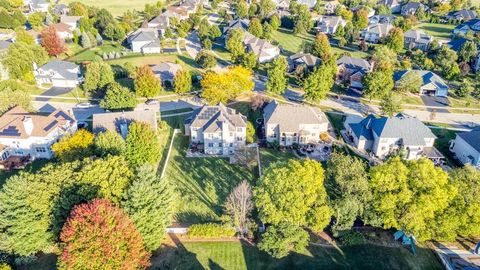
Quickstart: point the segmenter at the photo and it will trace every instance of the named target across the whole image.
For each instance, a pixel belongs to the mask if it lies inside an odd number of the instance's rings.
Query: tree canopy
[[[113,82],[106,85],[106,90],[105,97],[101,100],[100,105],[103,108],[110,110],[130,109],[134,108],[137,104],[136,95],[129,89],[120,85],[118,82]]]
[[[134,122],[129,125],[128,129],[128,133],[126,139],[126,150],[125,155],[132,167],[138,167],[145,164],[156,165],[160,158],[161,150],[158,137],[155,130],[147,123],[139,122]]]
[[[201,84],[203,90],[202,95],[207,101],[210,104],[226,103],[226,102],[235,98],[241,94],[251,92],[254,87],[254,83],[252,79],[252,72],[244,67],[234,66],[228,68],[225,72],[219,73],[211,72],[207,72],[202,79]]]
[[[94,135],[90,132],[84,129],[80,129],[74,134],[68,135],[63,138],[58,142],[52,145],[52,150],[57,158],[63,161],[72,161],[81,158],[86,157],[92,154],[93,147]]]
[[[143,66],[138,68],[136,72],[136,76],[134,82],[135,91],[138,96],[147,97],[154,97],[158,95],[162,89],[161,83],[159,79],[155,75],[151,69],[147,64]]]
[[[269,66],[267,71],[268,75],[268,79],[266,85],[266,91],[277,94],[281,94],[286,91],[288,80],[285,75],[288,70],[288,63],[286,58],[282,56],[274,59],[272,63]]]

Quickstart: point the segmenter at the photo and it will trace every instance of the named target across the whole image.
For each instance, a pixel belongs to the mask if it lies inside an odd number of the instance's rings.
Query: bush
[[[234,228],[227,227],[223,225],[219,224],[211,223],[208,223],[204,224],[195,224],[189,227],[188,230],[187,236],[192,237],[215,238],[227,237],[231,237],[235,236],[235,232]]]
[[[347,246],[364,244],[365,242],[365,238],[363,234],[352,230],[350,230],[348,231],[340,232],[339,235],[340,243],[341,241],[342,245],[347,245]]]

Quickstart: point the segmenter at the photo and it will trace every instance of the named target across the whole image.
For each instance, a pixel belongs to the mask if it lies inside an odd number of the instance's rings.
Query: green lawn
[[[177,63],[181,65],[186,69],[193,71],[199,70],[199,67],[194,60],[188,57],[183,55],[173,54],[151,54],[149,55],[134,55],[120,58],[120,59],[109,60],[108,62],[112,65],[118,64],[121,65],[127,62],[129,62],[136,66],[151,65],[158,64],[162,62],[170,62]]]
[[[119,44],[115,44],[108,41],[104,41],[104,45],[88,49],[84,49],[79,45],[73,43],[69,44],[69,49],[65,57],[67,60],[78,63],[85,61],[93,61],[97,60],[98,61],[103,60],[103,54],[113,52],[121,52],[124,48]]]
[[[108,10],[115,16],[120,16],[127,10],[135,10],[139,11],[144,9],[145,4],[155,4],[158,0],[135,0],[134,2],[126,0],[106,0],[102,1],[90,0],[83,0],[80,2],[86,5],[94,6],[100,9],[104,8]],[[61,0],[60,3],[67,4],[71,2],[75,2],[78,0]]]
[[[343,126],[344,120],[344,115],[339,114],[335,113],[325,112],[328,119],[338,135],[340,135],[340,130],[344,129],[344,124]]]
[[[178,134],[175,138],[165,178],[173,184],[176,190],[175,195],[177,204],[176,215],[176,220],[183,223],[189,223],[213,221],[218,221],[223,212],[223,205],[227,196],[236,185],[243,180],[252,181],[254,177],[252,172],[246,168],[239,165],[234,165],[230,164],[228,159],[224,158],[207,157],[203,158],[188,158],[185,156],[189,141],[188,137]]]
[[[264,148],[260,148],[260,157],[262,166],[262,170],[264,170],[269,167],[272,163],[280,161],[287,161],[291,159],[295,159],[297,158],[292,152],[288,151],[283,151],[271,149]]]
[[[437,136],[437,138],[434,145],[447,159],[449,165],[453,166],[457,165],[454,159],[452,154],[449,149],[450,145],[449,142],[454,139],[455,139],[457,132],[455,131],[445,129],[441,128],[432,128],[431,130],[433,134]]]
[[[320,269],[324,270],[331,269],[373,269],[380,270],[385,269],[394,270],[398,269],[429,270],[443,269],[431,250],[418,248],[416,255],[412,255],[407,249],[400,247],[388,247],[365,244],[355,246],[343,247],[339,250],[333,248],[317,247],[311,246],[301,253],[295,253],[285,258],[279,260],[271,257],[254,246],[237,242],[185,242],[179,248],[166,251],[171,255],[159,254],[167,259],[161,264],[153,266],[159,269],[218,269],[241,270],[246,269],[250,270],[265,269]]]
[[[418,29],[420,29],[425,31],[426,33],[431,35],[437,38],[446,39],[446,38],[450,38],[451,34],[452,31],[455,26],[455,25],[444,24],[434,23],[420,23],[413,28]]]

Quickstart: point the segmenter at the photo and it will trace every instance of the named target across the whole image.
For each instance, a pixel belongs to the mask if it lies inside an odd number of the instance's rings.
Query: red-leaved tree
[[[88,203],[77,205],[72,211],[67,221],[62,230],[60,237],[64,247],[63,253],[59,260],[59,269],[120,269],[125,270],[144,269],[150,265],[149,261],[150,253],[146,251],[144,245],[141,235],[125,213],[107,200],[103,199],[96,199]]]
[[[61,39],[57,33],[55,27],[51,26],[50,26],[46,28],[41,32],[42,46],[45,48],[49,55],[53,56],[57,56],[67,50],[64,40]]]

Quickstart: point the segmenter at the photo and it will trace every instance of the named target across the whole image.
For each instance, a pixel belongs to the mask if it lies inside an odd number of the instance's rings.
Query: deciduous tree
[[[67,49],[64,40],[61,39],[58,35],[55,28],[52,26],[45,28],[41,33],[42,45],[50,56],[57,56],[66,51]]]
[[[126,149],[126,145],[125,141],[118,132],[109,130],[102,132],[97,135],[94,140],[95,151],[99,156],[116,155],[123,155]]]
[[[262,250],[266,252],[275,258],[279,259],[284,257],[288,255],[292,251],[301,251],[308,245],[308,241],[309,237],[307,232],[297,225],[292,224],[285,222],[283,222],[277,225],[269,226],[266,231],[262,236],[262,238],[258,246],[260,250]]]
[[[89,92],[93,92],[101,89],[110,83],[114,82],[114,75],[110,65],[101,61],[93,62],[87,65],[85,73],[85,79],[83,85],[84,90]]]
[[[305,98],[310,101],[314,101],[317,102],[325,98],[327,94],[331,89],[334,83],[334,77],[336,74],[336,67],[334,59],[329,59],[328,61],[324,62],[311,73],[304,81],[303,86],[305,93]]]
[[[268,79],[266,84],[266,88],[267,92],[278,94],[282,94],[286,90],[288,81],[287,77],[285,75],[288,70],[288,63],[285,57],[281,56],[274,59],[273,61],[269,66],[267,71],[268,75]]]
[[[423,84],[423,80],[419,73],[413,71],[409,71],[397,81],[396,85],[396,89],[401,92],[406,93],[413,93],[418,94],[420,90],[421,85]]]
[[[467,41],[461,48],[461,49],[458,56],[459,56],[460,60],[470,63],[478,53],[476,44],[472,41]]]
[[[247,181],[243,180],[238,186],[236,186],[233,190],[228,196],[226,200],[225,206],[225,210],[231,219],[234,225],[240,232],[245,233],[247,229],[247,223],[253,209],[252,192],[250,185]],[[250,122],[247,123],[251,124]]]
[[[260,38],[263,36],[263,29],[260,20],[257,18],[252,18],[250,21],[249,25],[248,32],[257,37]]]
[[[180,70],[175,74],[174,83],[174,88],[176,93],[185,93],[191,90],[192,88],[192,77],[190,71],[186,70]]]
[[[157,96],[160,92],[162,88],[160,80],[156,77],[149,66],[146,65],[137,69],[136,76],[134,82],[135,91],[138,96],[147,97],[152,97]]]
[[[15,106],[18,105],[27,110],[33,110],[30,94],[26,88],[22,85],[16,81],[9,79],[11,80],[0,81],[0,116],[4,113]]]
[[[201,85],[203,90],[202,95],[206,100],[210,104],[226,103],[226,102],[235,98],[241,94],[251,92],[254,87],[254,83],[252,80],[252,72],[246,68],[235,66],[228,68],[226,72],[220,73],[209,72],[205,74],[201,82]]]
[[[238,63],[240,57],[244,55],[245,53],[245,48],[243,44],[244,34],[242,30],[238,28],[234,28],[236,29],[231,29],[226,42],[226,48],[230,51],[232,59],[235,63]]]
[[[92,154],[93,147],[94,135],[90,132],[84,129],[80,129],[79,131],[72,135],[68,135],[63,138],[58,142],[52,145],[52,150],[57,158],[63,161],[71,161],[85,157],[86,157]]]
[[[238,2],[237,1],[236,8],[236,15],[241,19],[243,19],[247,17],[248,15],[248,7],[247,3],[243,0],[242,0]]]
[[[354,27],[359,30],[366,28],[368,25],[368,13],[369,13],[368,9],[364,7],[359,9],[354,13],[353,20],[352,22]]]
[[[327,36],[323,33],[318,33],[316,36],[312,46],[312,54],[320,58],[325,61],[331,58],[331,47]]]
[[[397,96],[396,96],[392,93],[390,93],[386,95],[381,99],[380,108],[381,112],[385,115],[390,117],[402,111],[401,103],[401,99]]]
[[[364,94],[371,99],[376,98],[382,98],[389,94],[392,90],[394,85],[392,72],[389,70],[377,70],[379,71],[374,71],[367,74],[362,79],[364,87]]]
[[[110,110],[130,109],[135,107],[137,103],[135,94],[128,89],[115,82],[112,82],[106,86],[106,90],[105,97],[101,100],[100,105],[103,108]]]
[[[386,46],[393,50],[393,51],[398,53],[402,51],[403,50],[404,42],[404,34],[402,29],[397,27],[395,27],[389,31],[389,33],[386,38]]]
[[[48,60],[48,55],[44,48],[40,46],[36,45],[29,45],[22,42],[17,42],[10,45],[4,58],[3,63],[8,70],[11,79],[19,79],[25,81],[32,82],[34,81],[33,66],[33,62],[38,66],[45,64]]]
[[[210,53],[204,50],[201,50],[197,55],[195,60],[198,65],[205,69],[210,69],[216,66],[217,62],[215,57]]]
[[[126,138],[126,142],[127,146],[125,155],[130,164],[133,168],[141,166],[146,164],[155,165],[159,161],[161,152],[161,148],[159,144],[159,140],[155,130],[147,123],[139,122],[132,122],[128,128],[128,133]]]
[[[279,30],[277,29],[280,27],[281,23],[279,16],[275,14],[273,14],[270,18],[270,26],[271,26],[273,31]]]

